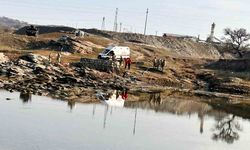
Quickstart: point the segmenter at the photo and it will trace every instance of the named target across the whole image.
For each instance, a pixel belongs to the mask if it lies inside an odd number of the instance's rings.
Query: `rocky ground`
[[[132,92],[141,92],[170,91],[176,98],[179,95],[200,97],[212,99],[216,97],[239,103],[245,102],[247,105],[249,100],[246,100],[250,93],[250,81],[249,72],[245,71],[236,72],[229,69],[228,72],[219,68],[209,67],[214,65],[219,67],[217,60],[223,56],[216,48],[209,44],[196,42],[189,39],[166,39],[150,36],[145,42],[141,35],[134,36],[130,34],[125,34],[121,36],[118,34],[98,32],[95,36],[95,30],[83,38],[74,38],[70,33],[63,44],[66,48],[62,58],[62,63],[56,63],[55,59],[58,49],[55,47],[62,44],[59,39],[67,33],[57,32],[42,34],[37,38],[27,37],[23,35],[17,35],[9,33],[3,33],[0,37],[0,74],[0,87],[7,90],[40,95],[49,96],[60,99],[71,100],[75,100],[83,102],[88,102],[96,100],[94,94],[98,90],[117,89],[119,90],[128,89]],[[132,53],[132,58],[133,62],[131,71],[126,70],[127,76],[123,77],[125,70],[121,68],[118,73],[105,72],[96,70],[85,66],[80,63],[80,58],[95,58],[102,48],[111,44],[117,44],[131,47]],[[152,62],[153,56],[160,58],[166,58],[167,64],[163,72],[157,70],[152,67]],[[50,64],[48,59],[49,53],[54,57]],[[179,57],[183,54],[186,57]],[[132,38],[138,37],[137,40]]]
[[[79,101],[84,101],[86,94],[94,93],[95,89],[105,89],[109,88],[114,89],[120,89],[120,90],[128,88],[127,86],[132,82],[129,78],[123,78],[119,76],[103,72],[101,72],[84,67],[79,66],[75,63],[67,66],[55,63],[49,63],[48,58],[40,55],[32,54],[28,54],[22,56],[17,59],[12,61],[8,61],[0,63],[0,72],[1,76],[0,83],[0,87],[9,91],[20,91],[20,92],[46,96],[50,96],[54,98],[70,100],[76,99]]]

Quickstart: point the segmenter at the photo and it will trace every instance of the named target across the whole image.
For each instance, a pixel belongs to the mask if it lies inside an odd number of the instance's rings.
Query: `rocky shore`
[[[10,60],[2,54],[0,55],[1,59],[0,64],[0,89],[4,89],[10,91],[17,91],[36,95],[49,96],[58,99],[83,102],[92,102],[97,100],[95,96],[96,91],[119,90],[124,90],[128,89],[132,92],[147,93],[168,91],[176,97],[183,95],[188,97],[192,96],[208,98],[210,99],[219,98],[241,102],[250,94],[250,85],[242,79],[234,77],[223,77],[211,72],[202,69],[198,71],[194,69],[182,73],[182,76],[178,73],[179,78],[186,82],[180,85],[180,81],[176,80],[176,82],[171,83],[171,87],[169,84],[163,85],[162,82],[167,82],[162,77],[168,77],[168,73],[164,74],[158,73],[154,73],[155,76],[153,82],[148,80],[153,77],[149,72],[148,77],[144,77],[136,71],[131,70],[127,76],[123,76],[124,71],[113,73],[109,69],[111,66],[109,62],[102,62],[102,60],[89,59],[85,58],[73,63],[67,64],[62,64],[49,61],[48,57],[36,54],[29,53],[21,56],[14,60]],[[173,68],[165,71],[168,72],[174,72]],[[183,86],[187,84],[190,86]]]
[[[46,96],[50,96],[54,98],[69,100],[77,99],[79,101],[87,101],[83,98],[85,98],[86,94],[94,93],[95,90],[100,89],[117,89],[122,90],[127,88],[131,85],[132,81],[128,78],[124,78],[110,73],[102,72],[85,67],[77,63],[65,65],[63,65],[56,63],[50,63],[48,58],[40,55],[32,54],[28,54],[23,56],[22,56],[15,60],[11,61],[7,61],[0,63],[0,88],[5,89],[9,91],[16,91],[38,95]]]

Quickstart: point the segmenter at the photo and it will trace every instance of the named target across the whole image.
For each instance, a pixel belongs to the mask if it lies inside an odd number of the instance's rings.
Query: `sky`
[[[118,17],[118,24],[122,23],[122,30],[140,33],[143,33],[146,15],[146,9],[149,9],[147,30],[147,34],[156,35],[154,34],[162,35],[162,33],[169,33],[187,35],[196,36],[200,35],[202,38],[206,38],[210,32],[211,25],[214,21],[216,25],[215,36],[219,38],[222,36],[224,28],[228,27],[233,28],[246,28],[250,32],[250,17],[249,0],[0,0],[0,16],[4,16],[28,22],[32,24],[51,25],[62,25],[83,28],[96,28],[100,29],[102,24],[102,18],[106,17],[105,25],[105,29],[109,30],[113,30],[115,15],[115,9],[119,8]]]

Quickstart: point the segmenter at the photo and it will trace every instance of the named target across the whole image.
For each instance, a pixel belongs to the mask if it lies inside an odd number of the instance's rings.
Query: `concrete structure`
[[[207,37],[207,42],[213,42],[214,40],[214,33],[216,24],[214,22],[211,26],[211,32],[208,38]]]
[[[112,61],[99,59],[93,59],[85,58],[81,58],[80,63],[83,67],[88,67],[88,68],[97,70],[102,71],[108,72],[113,70]]]

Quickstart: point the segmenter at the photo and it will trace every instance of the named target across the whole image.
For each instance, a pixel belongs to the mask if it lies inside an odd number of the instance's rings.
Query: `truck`
[[[130,58],[130,49],[129,47],[119,46],[108,46],[108,47],[104,49],[100,54],[99,52],[98,59],[106,59],[108,60],[112,58],[112,55],[115,55],[116,59],[118,60],[122,58],[122,59],[129,58]]]

